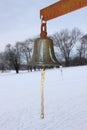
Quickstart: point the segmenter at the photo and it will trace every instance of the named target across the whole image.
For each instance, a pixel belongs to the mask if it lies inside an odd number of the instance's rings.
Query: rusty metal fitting
[[[46,22],[42,22],[41,27],[41,32],[40,36],[43,37],[47,37],[47,33]]]
[[[43,20],[43,16],[41,16],[41,30],[40,37],[47,37],[47,32],[46,21]]]

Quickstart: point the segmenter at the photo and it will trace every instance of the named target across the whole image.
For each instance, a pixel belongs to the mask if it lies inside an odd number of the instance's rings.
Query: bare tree
[[[25,60],[27,64],[27,68],[28,72],[30,68],[29,66],[29,63],[31,59],[32,53],[33,44],[34,40],[33,39],[29,39],[25,41],[21,43],[20,42],[21,49],[21,53],[23,57],[23,61],[25,58]]]
[[[70,56],[72,49],[77,41],[78,40],[81,38],[82,34],[79,29],[75,28],[71,31],[67,30],[69,29],[62,30],[62,31],[58,33],[58,32],[53,35],[53,39],[56,47],[58,47],[58,51],[59,49],[62,57],[65,61],[65,66],[69,66],[70,62]]]
[[[78,47],[77,48],[77,52],[79,59],[80,64],[86,64],[87,60],[87,35],[85,35],[80,39],[80,43]]]
[[[9,66],[17,71],[15,72],[18,73],[19,73],[20,63],[21,63],[20,60],[20,51],[19,44],[16,44],[13,48],[9,43],[6,47],[5,52],[6,56],[6,60],[9,62]]]
[[[83,56],[84,58],[83,54],[84,50],[83,44],[80,44],[77,48],[77,53],[79,65],[82,65],[83,63]]]
[[[4,52],[1,52],[0,55],[0,69],[2,72],[6,70],[6,65],[7,65],[5,60],[5,56]]]
[[[81,39],[81,44],[83,44],[84,52],[84,58],[87,59],[87,35],[84,35]]]

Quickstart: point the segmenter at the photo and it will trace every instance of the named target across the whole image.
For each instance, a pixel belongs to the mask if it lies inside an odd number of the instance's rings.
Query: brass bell
[[[53,43],[52,39],[51,39],[47,37],[43,38],[45,37],[42,37],[38,38],[35,40],[34,49],[33,55],[30,63],[28,64],[33,67],[35,66],[36,67],[42,67],[40,68],[45,67],[43,68],[50,67],[58,67],[59,65],[59,64],[55,56],[54,52]]]

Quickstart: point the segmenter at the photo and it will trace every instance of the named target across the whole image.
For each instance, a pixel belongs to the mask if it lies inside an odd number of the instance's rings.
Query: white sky
[[[45,7],[58,1],[59,0],[30,0],[0,0],[0,50],[3,50],[6,44],[10,43],[13,44],[18,41],[24,41],[25,39],[32,38],[40,34],[40,22],[39,13],[40,9],[44,8]],[[65,28],[71,29],[75,27],[78,27],[83,33],[87,33],[87,7],[81,9],[68,14],[55,19],[51,20],[47,22],[47,28],[48,34],[52,34],[63,29],[67,29]]]

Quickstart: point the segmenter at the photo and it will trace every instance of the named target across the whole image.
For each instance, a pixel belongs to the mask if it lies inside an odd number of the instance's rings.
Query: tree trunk
[[[16,69],[16,73],[18,74],[19,73],[19,69]]]

